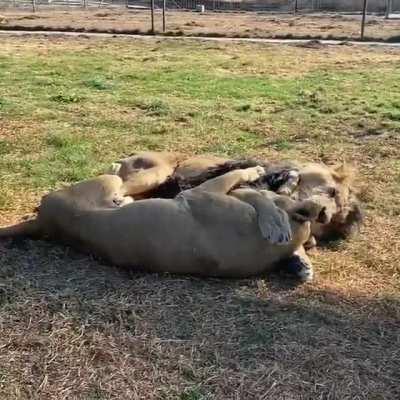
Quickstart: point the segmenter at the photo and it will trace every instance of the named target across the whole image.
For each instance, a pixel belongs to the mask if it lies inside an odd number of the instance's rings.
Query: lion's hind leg
[[[174,173],[182,156],[177,153],[169,153],[143,152],[113,163],[108,173],[117,175],[124,181],[124,193],[135,198],[142,198],[149,197],[152,193],[169,179]]]

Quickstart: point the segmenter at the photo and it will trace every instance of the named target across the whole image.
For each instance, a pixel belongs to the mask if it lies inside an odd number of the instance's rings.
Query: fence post
[[[32,11],[35,12],[36,12],[37,7],[36,6],[36,0],[32,0]]]
[[[368,0],[363,0],[363,9],[362,14],[361,31],[361,40],[364,40],[365,26],[366,18],[367,8]]]
[[[163,8],[162,12],[163,24],[163,33],[167,32],[166,31],[166,0],[163,0]]]
[[[155,33],[154,20],[154,15],[155,1],[153,0],[151,0],[151,33],[153,34]]]
[[[297,14],[298,10],[298,0],[294,0],[294,14]]]
[[[391,14],[392,10],[392,0],[386,0],[386,7],[385,14],[385,18],[388,19],[390,14]]]

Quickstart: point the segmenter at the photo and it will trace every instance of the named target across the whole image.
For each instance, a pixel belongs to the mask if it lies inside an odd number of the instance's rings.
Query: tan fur
[[[114,173],[121,177],[124,183],[124,192],[136,198],[145,198],[154,189],[166,181],[169,177],[173,175],[180,162],[184,160],[184,156],[178,153],[154,152],[145,152],[118,161],[112,165],[110,173]]]
[[[327,207],[327,219],[324,224],[318,223],[313,223],[312,232],[317,238],[322,239],[336,238],[338,236],[345,237],[357,230],[362,216],[357,198],[352,188],[354,176],[354,171],[346,165],[331,167],[321,164],[312,163],[302,164],[290,163],[299,170],[300,180],[296,188],[282,188],[282,194],[287,194],[298,200],[312,199]],[[120,161],[120,170],[115,172],[125,180],[129,175],[129,181],[126,185],[128,194],[136,198],[146,198],[152,196],[151,190],[167,180],[170,176],[178,176],[184,180],[198,176],[208,169],[223,164],[229,160],[217,157],[205,155],[193,156],[186,156],[176,153],[142,152]],[[137,160],[151,159],[152,165],[151,169],[141,169],[135,170],[131,165],[136,165]],[[270,162],[271,170],[276,169],[276,164]],[[129,182],[134,182],[134,190],[129,186]],[[153,179],[153,175],[157,175],[157,179]]]
[[[116,203],[125,198],[125,182],[117,175],[104,175],[49,194],[42,199],[37,219],[29,224],[35,226],[34,233],[52,239],[65,241],[103,258],[116,265],[142,268],[149,271],[165,272],[224,277],[246,277],[270,270],[278,262],[292,257],[296,251],[301,251],[310,234],[310,220],[316,218],[321,208],[310,202],[282,202],[281,207],[286,209],[286,214],[276,206],[282,196],[250,189],[232,190],[239,185],[256,180],[265,173],[263,168],[255,167],[242,170],[236,170],[206,182],[199,186],[183,192],[174,199],[152,199],[136,201],[130,204],[121,203],[119,208]],[[0,229],[0,237],[5,237],[24,234],[20,226]],[[301,207],[308,209],[310,216],[308,220],[296,215]],[[285,238],[275,234],[275,230],[290,234]],[[33,232],[31,227],[24,232],[29,235]],[[128,196],[126,203],[132,202]]]
[[[320,239],[327,239],[341,237],[346,237],[353,233],[358,229],[362,219],[362,215],[359,204],[353,188],[354,172],[350,167],[343,165],[331,167],[321,164],[314,164],[310,163],[300,167],[300,183],[293,195],[298,200],[311,199],[318,201],[331,197],[334,201],[329,210],[329,219],[324,224],[318,223],[314,223],[312,227],[312,232],[314,236]]]
[[[188,179],[199,175],[207,169],[225,163],[226,159],[209,155],[194,156],[188,157],[180,153],[156,152],[147,151],[149,152],[141,152],[129,157],[120,160],[113,164],[108,172],[120,176],[124,182],[124,189],[127,194],[137,199],[147,198],[151,196],[152,191],[173,175]]]

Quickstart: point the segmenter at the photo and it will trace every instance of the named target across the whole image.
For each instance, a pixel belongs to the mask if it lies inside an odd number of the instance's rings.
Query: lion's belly
[[[101,246],[106,250],[106,257],[117,265],[141,268],[151,271],[178,272],[188,269],[187,273],[194,273],[195,266],[198,253],[204,254],[204,246],[200,237],[197,233],[197,225],[184,208],[170,200],[150,199],[151,200],[138,201],[115,212],[107,213],[102,219],[101,226],[103,231],[96,240],[103,237]],[[97,223],[99,218],[93,217]]]
[[[257,225],[254,209],[247,206],[227,214],[219,212],[218,207],[214,207],[212,212],[205,211],[206,215],[202,215],[200,220],[193,218],[192,210],[170,200],[145,200],[123,208],[109,217],[103,224],[108,233],[100,235],[108,238],[101,246],[106,249],[107,257],[115,264],[125,266],[142,268],[148,271],[193,274],[206,276],[237,277],[254,275],[265,270],[282,257],[283,248],[278,252],[262,238]]]

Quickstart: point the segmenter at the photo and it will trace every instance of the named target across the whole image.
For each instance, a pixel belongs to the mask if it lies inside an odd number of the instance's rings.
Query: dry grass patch
[[[234,13],[230,12],[215,12],[200,13],[176,11],[167,11],[167,35],[180,36],[206,36],[233,37],[333,39],[345,40],[350,39],[360,39],[360,16],[354,15],[340,15],[336,14],[314,15],[273,14],[249,12]],[[83,32],[93,31],[97,32],[147,34],[150,29],[150,16],[148,10],[109,10],[98,12],[98,10],[40,10],[33,15],[30,11],[16,10],[4,10],[2,25],[3,29],[36,29],[67,30]],[[399,20],[386,20],[382,17],[370,16],[367,18],[366,35],[371,40],[399,40]],[[161,16],[156,12],[156,31],[161,32]]]
[[[4,247],[0,255],[3,266],[12,262],[12,268],[2,267],[2,352],[0,357],[4,371],[2,392],[6,398],[98,398],[178,399],[194,392],[198,398],[232,398],[251,399],[272,396],[276,398],[299,398],[324,395],[332,398],[369,397],[395,398],[398,392],[397,361],[398,301],[366,295],[362,289],[357,292],[319,281],[317,285],[294,289],[282,286],[282,280],[254,281],[234,281],[202,280],[151,275],[137,275],[102,265],[64,248],[42,243],[25,242],[22,247],[13,245]]]

